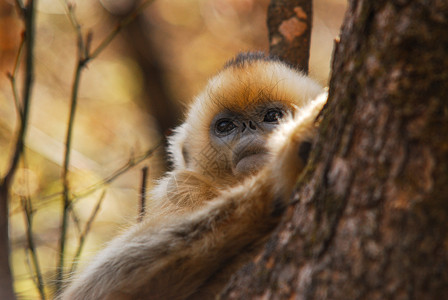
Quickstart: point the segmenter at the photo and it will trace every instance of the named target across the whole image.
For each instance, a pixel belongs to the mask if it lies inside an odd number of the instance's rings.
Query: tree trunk
[[[352,0],[349,4],[340,39],[336,45],[328,103],[323,115],[320,129],[308,167],[300,180],[293,199],[298,199],[288,210],[281,224],[259,256],[236,274],[222,294],[222,298],[247,299],[258,297],[265,299],[448,299],[448,13],[448,1],[408,0],[387,1]]]
[[[270,54],[277,56],[284,61],[289,63],[306,74],[308,73],[309,57],[310,41],[312,22],[312,0],[271,0],[268,10],[267,22],[269,33]]]

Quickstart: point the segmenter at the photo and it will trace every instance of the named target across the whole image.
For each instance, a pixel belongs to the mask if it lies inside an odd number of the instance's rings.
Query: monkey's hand
[[[284,196],[280,199],[288,199],[297,181],[297,177],[302,171],[307,159],[301,153],[303,144],[309,142],[315,134],[316,130],[316,119],[327,101],[327,93],[324,92],[306,105],[297,109],[295,116],[291,116],[286,119],[271,136],[268,141],[272,158],[269,165],[262,171],[266,173],[263,177],[269,178],[274,184],[275,194]]]

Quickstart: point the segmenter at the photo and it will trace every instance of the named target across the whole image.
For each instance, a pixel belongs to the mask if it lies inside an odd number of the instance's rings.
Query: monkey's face
[[[266,143],[269,135],[275,127],[277,127],[280,121],[289,110],[282,102],[274,102],[264,101],[258,104],[241,111],[224,110],[216,115],[213,119],[210,126],[210,139],[213,147],[223,156],[220,162],[228,164],[227,168],[221,165],[221,169],[229,169],[235,177],[240,178],[246,175],[255,173],[265,165],[269,156]]]
[[[266,164],[269,157],[267,141],[269,135],[287,113],[293,114],[322,92],[321,86],[312,80],[277,60],[249,57],[248,59],[237,59],[229,64],[209,81],[205,89],[196,97],[194,102],[190,105],[185,122],[175,130],[175,134],[171,137],[169,150],[176,170],[187,170],[199,173],[218,186],[224,186],[239,182],[241,178],[258,171]]]

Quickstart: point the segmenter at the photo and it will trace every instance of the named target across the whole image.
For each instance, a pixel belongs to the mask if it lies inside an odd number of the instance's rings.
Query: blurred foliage
[[[61,173],[71,88],[76,60],[76,33],[68,18],[63,0],[40,0],[38,6],[35,61],[36,67],[36,81],[32,99],[30,124],[26,142],[26,152],[17,174],[12,191],[11,220],[12,260],[16,291],[21,299],[38,299],[27,253],[26,229],[20,199],[30,197],[35,210],[33,231],[41,267],[47,287],[51,287],[57,260],[57,242],[60,224],[61,202]],[[130,159],[155,145],[161,136],[155,125],[157,116],[153,116],[143,97],[144,73],[123,36],[119,35],[101,55],[90,63],[82,78],[79,96],[79,103],[75,123],[70,177],[72,192],[77,193],[106,177],[125,164]],[[155,51],[151,54],[164,71],[160,75],[172,98],[182,107],[203,87],[207,79],[238,51],[268,50],[265,20],[269,0],[165,0],[156,2],[144,11],[143,31],[148,35],[147,41]],[[140,177],[140,166],[149,165],[153,179],[161,175],[162,168],[156,156],[127,172],[105,188],[107,192],[99,214],[87,239],[82,261],[89,257],[117,232],[116,228],[135,222],[138,208]],[[329,72],[329,64],[333,40],[337,35],[344,10],[345,0],[320,0],[315,2],[314,24],[311,53],[310,74],[325,85]],[[130,10],[134,2],[126,0],[101,0],[97,1],[74,1],[76,14],[84,32],[93,31],[93,47],[114,28],[116,17]],[[0,74],[11,73],[24,28],[15,8],[13,0],[0,1]],[[10,83],[4,74],[0,79],[0,174],[3,174],[10,158],[17,120]],[[74,210],[81,224],[87,221],[103,190],[99,190],[76,202]],[[76,222],[71,218],[67,260],[71,260],[78,244],[79,234]]]

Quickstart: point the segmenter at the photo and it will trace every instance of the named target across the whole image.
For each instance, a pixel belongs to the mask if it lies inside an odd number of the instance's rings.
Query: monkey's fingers
[[[276,187],[277,194],[283,195],[287,198],[292,191],[298,176],[304,168],[306,161],[303,160],[300,154],[300,148],[303,142],[308,140],[315,134],[315,120],[324,106],[327,100],[327,93],[323,93],[307,105],[299,109],[299,112],[284,123],[273,133],[269,140],[269,145],[272,155],[271,165],[267,168],[269,175],[273,181],[278,183]]]

